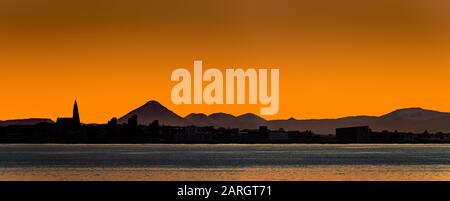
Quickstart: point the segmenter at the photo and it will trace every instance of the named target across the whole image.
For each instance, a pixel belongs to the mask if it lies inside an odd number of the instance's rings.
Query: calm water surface
[[[275,145],[244,145],[240,144],[222,145],[165,145],[161,144],[141,145],[62,145],[50,144],[40,145],[9,144],[0,146],[0,180],[445,180],[450,181],[450,145],[446,144],[420,145],[376,145],[372,144],[356,145],[307,145],[303,144]]]

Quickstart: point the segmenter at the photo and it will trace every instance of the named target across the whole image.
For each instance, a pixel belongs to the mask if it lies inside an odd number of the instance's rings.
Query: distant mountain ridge
[[[448,117],[450,113],[446,113],[432,110],[427,110],[420,108],[408,108],[404,109],[400,109],[387,114],[382,116],[382,118],[391,119],[396,119],[419,120],[417,121],[423,120],[427,120],[438,119]]]
[[[247,129],[255,129],[261,126],[267,126],[271,129],[299,130],[301,131],[310,130],[318,134],[335,134],[335,128],[357,126],[370,126],[372,130],[379,131],[387,130],[393,131],[421,133],[426,130],[429,132],[450,132],[450,113],[436,111],[419,108],[408,108],[396,110],[390,113],[380,116],[356,116],[333,119],[320,119],[300,120],[292,118],[285,120],[267,120],[252,113],[248,113],[238,116],[225,113],[215,113],[208,115],[201,113],[192,113],[183,118],[160,104],[156,101],[150,101],[142,106],[132,111],[119,119],[119,123],[126,123],[129,118],[134,115],[138,115],[138,123],[146,125],[149,124],[155,120],[159,120],[160,124],[164,125],[183,126],[187,125],[206,126]]]
[[[403,109],[399,109],[381,116],[360,116],[346,117],[335,119],[324,119],[302,120],[289,121],[281,120],[270,121],[269,127],[273,128],[280,127],[288,130],[302,128],[302,130],[310,130],[314,132],[323,134],[328,133],[334,134],[335,128],[368,125],[373,131],[383,131],[383,130],[404,132],[423,133],[424,131],[433,132],[450,132],[450,113],[441,112],[419,108],[405,108]]]
[[[251,113],[247,113],[239,116],[235,116],[230,114],[222,113],[214,113],[210,115],[206,115],[201,113],[196,113],[194,114],[190,114],[185,117],[189,125],[206,126],[222,127],[235,128],[240,128],[255,129],[260,127],[258,126],[263,126],[267,125],[268,121],[256,115]]]
[[[31,118],[27,119],[18,119],[8,120],[0,121],[0,126],[17,125],[34,125],[40,123],[54,123],[54,121],[50,119],[46,118]]]

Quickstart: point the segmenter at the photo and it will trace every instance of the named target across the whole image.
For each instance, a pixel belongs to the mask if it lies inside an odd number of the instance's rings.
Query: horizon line
[[[335,117],[315,118],[297,118],[292,116],[284,119],[280,118],[276,119],[266,119],[263,115],[259,115],[251,112],[246,112],[239,114],[235,114],[223,112],[223,111],[207,113],[199,112],[190,112],[189,114],[182,116],[163,105],[159,101],[155,100],[149,100],[143,104],[133,109],[120,117],[110,117],[109,119],[115,118],[120,119],[124,117],[131,112],[151,102],[155,102],[165,108],[172,112],[178,116],[184,119],[188,116],[194,114],[202,114],[208,116],[215,114],[225,114],[230,115],[234,117],[239,117],[247,114],[251,114],[261,118],[267,121],[271,121],[290,120],[290,119],[307,121],[308,120],[330,120],[346,118],[353,117],[381,117],[390,113],[401,110],[410,109],[417,109],[442,113],[450,113],[437,110],[433,109],[427,109],[423,107],[405,107],[401,108],[393,109],[389,112],[379,115],[367,115],[363,114],[355,115],[351,115]],[[0,122],[7,121],[20,120],[43,119],[50,120],[56,122],[57,119],[63,116],[59,116],[54,119],[49,117],[28,117],[22,118],[4,119],[0,119]],[[83,123],[86,124],[102,124],[99,122],[91,122],[89,123]],[[75,103],[78,103],[77,99],[75,99]]]

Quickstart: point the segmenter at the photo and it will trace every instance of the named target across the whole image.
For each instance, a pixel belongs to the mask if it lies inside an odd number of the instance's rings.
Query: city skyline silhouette
[[[301,131],[311,131],[317,134],[334,134],[335,129],[341,127],[369,126],[376,131],[394,131],[416,133],[430,132],[431,133],[443,133],[450,132],[450,113],[447,113],[419,108],[411,108],[399,109],[380,116],[365,116],[365,115],[345,117],[334,119],[297,119],[291,118],[283,120],[268,120],[252,113],[247,113],[240,115],[233,115],[221,112],[209,114],[197,113],[192,113],[184,117],[180,116],[156,101],[152,100],[120,117],[112,117],[118,124],[127,124],[131,118],[135,120],[137,125],[149,125],[158,120],[160,125],[175,126],[190,126],[190,125],[202,127],[211,126],[218,128],[257,129],[262,126],[266,126],[271,129],[277,130],[277,129]],[[52,119],[40,118],[21,119],[0,121],[0,126],[17,125],[33,125],[39,123],[54,123],[68,127],[79,128],[82,123],[87,125],[100,123],[81,122],[78,107],[77,101],[75,100],[72,113],[72,117],[58,117],[55,123]]]

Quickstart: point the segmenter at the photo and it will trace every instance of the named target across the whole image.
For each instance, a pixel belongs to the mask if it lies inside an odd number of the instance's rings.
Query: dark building
[[[128,119],[128,126],[131,128],[136,128],[138,125],[138,119],[137,115],[134,115]]]
[[[288,131],[288,139],[295,142],[304,141],[310,141],[312,139],[313,135],[314,134],[310,131],[308,130],[303,132],[297,131]]]
[[[60,127],[68,128],[72,128],[76,129],[81,127],[80,119],[78,109],[77,103],[76,100],[73,107],[73,111],[72,118],[65,118],[67,117],[62,118],[58,117],[57,120],[56,124]]]
[[[78,128],[81,127],[80,117],[79,114],[78,109],[77,102],[76,99],[74,104],[73,111],[73,117],[74,127]]]
[[[158,120],[154,120],[151,124],[149,124],[148,128],[149,134],[150,132],[151,137],[156,138],[159,136],[159,122]]]
[[[57,120],[56,124],[59,126],[66,127],[73,127],[74,125],[73,118],[62,118],[58,117]]]
[[[343,142],[369,142],[371,139],[371,129],[367,126],[359,126],[361,127],[357,127],[337,128],[336,131],[336,137],[338,141]]]
[[[118,129],[118,122],[117,118],[113,117],[115,118],[113,118],[109,121],[108,122],[107,127],[108,125],[108,131],[113,134],[116,134]]]
[[[118,119],[116,117],[112,118],[112,119],[108,121],[108,124],[110,127],[117,128],[118,123]]]

